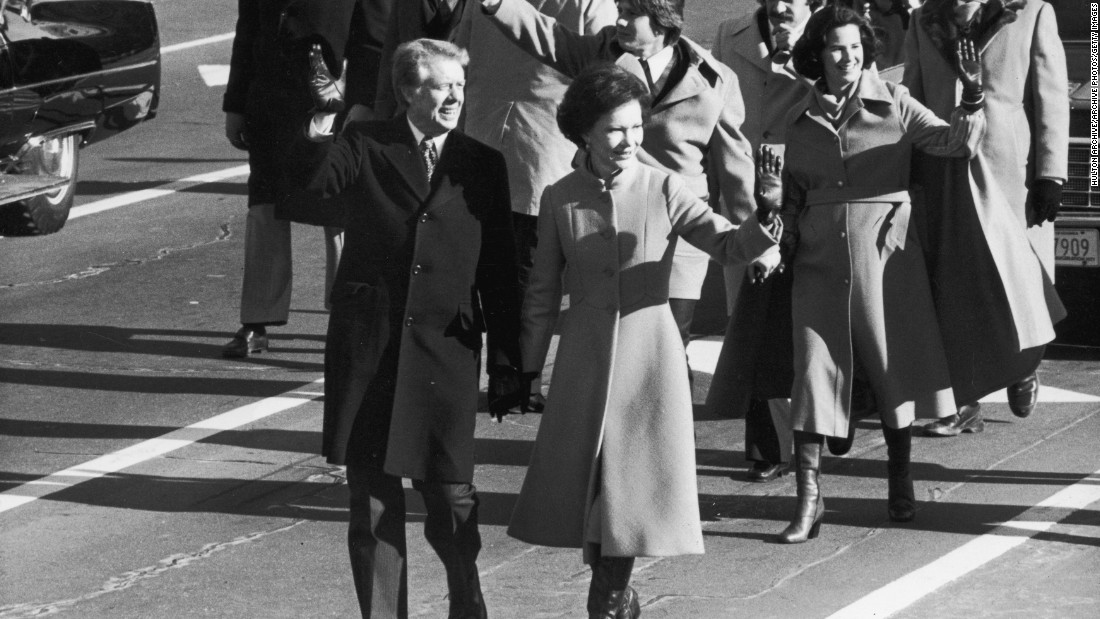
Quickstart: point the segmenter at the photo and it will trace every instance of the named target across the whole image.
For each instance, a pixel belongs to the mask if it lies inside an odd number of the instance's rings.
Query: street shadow
[[[535,442],[527,440],[475,438],[475,465],[482,465],[520,466],[525,467],[529,465]]]
[[[232,336],[231,332],[190,330],[120,327],[101,325],[84,325],[0,323],[0,346],[56,349],[60,351],[137,354],[197,359],[222,360],[221,349]],[[278,354],[311,352],[323,355],[325,334],[294,333],[272,328],[268,333],[270,345],[269,354],[261,354],[226,362],[250,364],[289,370],[318,371],[324,369],[322,363],[304,362],[280,358]],[[305,347],[295,345],[301,341],[322,344]]]
[[[1051,344],[1047,346],[1044,356],[1044,360],[1077,361],[1100,361],[1100,347],[1092,346],[1083,346]]]
[[[998,535],[1032,537],[1046,541],[1055,541],[1100,548],[1100,537],[1046,531],[1034,535],[1032,531],[1000,526],[1027,512],[1033,506],[962,503],[942,501],[922,501],[918,496],[918,511],[914,521],[907,523],[893,523],[886,514],[885,484],[882,498],[833,497],[826,495],[824,499],[826,510],[822,526],[822,537],[827,536],[829,526],[839,526],[866,529],[894,528],[965,535],[974,537],[994,532]],[[740,519],[776,521],[773,534],[756,531],[704,531],[704,536],[734,538],[777,543],[775,537],[797,512],[796,496],[761,496],[747,497],[723,495],[699,495],[703,522]],[[1095,524],[1100,518],[1100,511],[1049,508],[1043,511],[1043,519],[1066,525]]]

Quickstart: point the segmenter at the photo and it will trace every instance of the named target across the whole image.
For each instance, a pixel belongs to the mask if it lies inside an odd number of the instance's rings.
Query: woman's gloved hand
[[[984,97],[982,80],[981,57],[971,38],[962,36],[956,44],[956,70],[963,87],[961,105],[966,111],[971,112],[981,109],[984,105]]]
[[[309,63],[310,67],[309,86],[316,112],[331,113],[339,113],[345,109],[343,79],[338,80],[333,76],[324,60],[320,43],[313,43],[309,51]]]

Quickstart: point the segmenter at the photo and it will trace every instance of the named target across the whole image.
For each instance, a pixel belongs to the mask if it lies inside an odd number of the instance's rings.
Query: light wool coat
[[[669,305],[669,277],[678,236],[724,262],[747,263],[775,246],[775,240],[753,219],[738,229],[712,210],[677,178],[644,164],[635,164],[606,184],[582,167],[547,188],[542,199],[535,266],[524,304],[521,346],[525,371],[541,370],[556,326],[560,334],[553,376],[532,459],[509,526],[509,534],[532,544],[579,548],[586,542],[597,542],[606,556],[663,556],[703,553],[695,471],[692,406],[682,345]],[[558,317],[562,293],[570,294],[570,307]]]
[[[471,61],[467,71],[465,120],[464,130],[466,134],[500,151],[506,159],[513,212],[537,216],[540,198],[544,187],[569,173],[577,147],[563,136],[557,126],[556,111],[570,80],[563,74],[520,50],[495,27],[481,9],[465,10],[454,42],[468,50]],[[592,34],[615,21],[617,13],[613,0],[527,0],[542,13],[552,17],[562,26],[583,34]]]
[[[931,223],[921,225],[938,289],[937,301],[956,387],[965,391],[968,402],[1021,377],[1011,375],[1029,368],[1012,369],[1014,355],[1025,349],[1041,346],[1055,338],[1053,326],[1065,313],[1054,289],[1053,223],[1029,228],[1026,223],[1032,209],[1028,193],[1036,177],[1066,179],[1069,119],[1066,61],[1052,6],[1037,0],[1015,1],[1005,8],[999,0],[987,2],[979,41],[989,132],[970,164],[941,161],[934,174],[922,174]],[[931,0],[913,14],[907,40],[904,82],[913,96],[941,116],[949,114],[959,100],[960,86],[952,65],[956,29],[951,18],[954,1]],[[972,320],[974,303],[981,307],[982,320]]]
[[[644,163],[681,176],[691,192],[715,206],[720,197],[734,212],[751,212],[753,208],[754,163],[749,143],[741,132],[744,110],[737,78],[729,68],[716,61],[707,51],[683,36],[676,45],[689,64],[685,75],[653,108],[646,124],[643,151],[637,157]],[[587,66],[602,62],[615,62],[645,81],[641,66],[635,57],[625,52],[615,40],[615,26],[610,26],[593,35],[580,35],[560,25],[552,18],[540,13],[524,0],[503,0],[495,14],[490,17],[508,37],[529,53],[568,76],[574,76]],[[698,299],[707,270],[708,256],[690,247],[680,247],[670,284],[672,298]]]
[[[950,126],[908,95],[906,88],[881,81],[873,69],[863,71],[860,83],[835,127],[824,115],[816,87],[792,112],[786,147],[785,210],[794,217],[791,227],[799,236],[793,264],[792,317],[794,325],[794,384],[792,390],[792,428],[839,438],[848,434],[852,383],[858,367],[871,387],[884,422],[891,428],[907,427],[915,417],[944,417],[956,411],[921,246],[910,225],[909,173],[912,148],[945,156],[970,154],[983,133],[985,119],[980,112],[970,115],[956,113]]]

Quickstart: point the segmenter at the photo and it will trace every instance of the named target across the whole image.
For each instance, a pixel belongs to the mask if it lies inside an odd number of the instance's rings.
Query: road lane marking
[[[111,474],[177,450],[224,431],[232,430],[312,401],[320,399],[315,395],[305,397],[295,394],[301,388],[249,404],[108,454],[30,482],[0,493],[0,513],[19,507],[81,483]],[[323,384],[322,377],[303,387]]]
[[[198,65],[198,69],[200,76],[208,87],[224,86],[228,85],[230,65],[207,65]]]
[[[829,616],[828,619],[864,619],[868,617],[888,617],[912,605],[925,596],[973,571],[1031,539],[1035,534],[1047,531],[1067,516],[1067,512],[1080,510],[1100,500],[1100,469],[1091,475],[1067,487],[1026,511],[1014,520],[1001,524],[991,532],[984,534],[936,560],[869,594]]]
[[[235,31],[221,34],[176,44],[166,46],[162,46],[160,50],[162,54],[170,53],[190,48],[224,41],[231,40],[235,37]]]
[[[72,207],[69,216],[70,220],[136,203],[166,196],[188,189],[195,186],[247,175],[249,171],[248,163],[221,170],[201,174],[177,180],[156,188],[147,189],[124,194]]]

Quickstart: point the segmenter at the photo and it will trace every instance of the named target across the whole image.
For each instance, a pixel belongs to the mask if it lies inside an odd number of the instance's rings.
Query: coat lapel
[[[421,203],[428,197],[430,189],[427,179],[426,170],[418,152],[412,132],[403,114],[394,119],[388,139],[380,149],[381,156],[388,161],[401,178],[415,194]]]
[[[772,63],[768,44],[762,37],[758,20],[761,13],[757,11],[741,20],[732,30],[727,37],[729,48],[736,54],[742,57],[765,73],[770,72]]]

